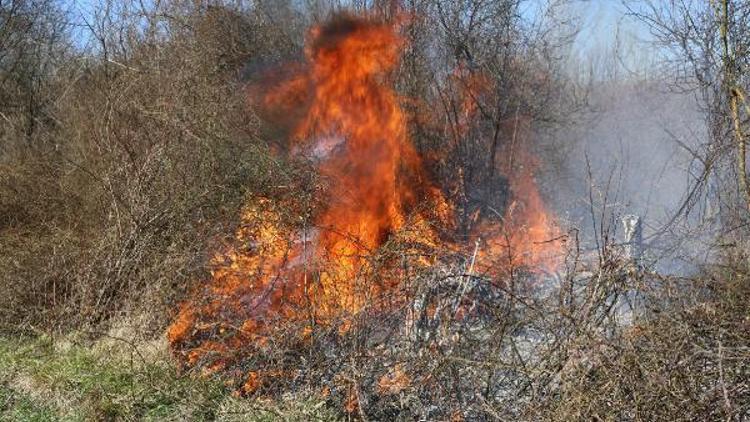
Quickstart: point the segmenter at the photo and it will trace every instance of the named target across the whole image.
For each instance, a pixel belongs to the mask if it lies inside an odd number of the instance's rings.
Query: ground
[[[180,375],[170,360],[165,342],[157,341],[138,345],[114,338],[92,342],[82,341],[80,335],[54,339],[48,336],[34,337],[0,337],[0,420],[29,421],[146,420],[241,420],[245,421],[298,420],[332,420],[337,418],[326,408],[324,400],[289,400],[287,404],[277,404],[258,399],[235,398],[220,378]]]

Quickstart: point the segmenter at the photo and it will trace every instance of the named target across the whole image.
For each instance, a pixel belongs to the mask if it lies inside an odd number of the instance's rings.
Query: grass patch
[[[0,419],[5,420],[34,421],[43,421],[54,420],[56,415],[52,409],[21,391],[17,391],[7,385],[0,385]]]
[[[180,376],[166,356],[145,356],[136,351],[127,351],[128,346],[85,344],[73,341],[57,342],[47,337],[29,338],[16,338],[0,337],[0,420],[31,421],[144,420],[242,420],[258,421],[283,420],[331,420],[336,418],[320,400],[292,400],[288,403],[275,403],[233,397],[220,378]]]

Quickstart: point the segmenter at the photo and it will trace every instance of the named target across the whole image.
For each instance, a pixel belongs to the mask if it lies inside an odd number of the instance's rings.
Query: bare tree
[[[747,96],[750,79],[747,74],[750,67],[750,2],[739,0],[685,1],[671,1],[663,2],[650,0],[643,2],[627,2],[630,13],[649,26],[659,43],[666,51],[667,63],[678,78],[677,83],[679,87],[693,90],[701,94],[711,123],[710,156],[705,158],[706,174],[720,172],[718,167],[733,156],[734,164],[725,172],[734,174],[735,185],[744,208],[750,212],[750,186],[747,168],[747,135],[750,116],[750,107]]]
[[[45,106],[52,100],[53,94],[49,89],[53,82],[53,74],[58,69],[69,47],[69,28],[65,13],[56,2],[49,0],[1,0],[0,5],[0,129],[0,137],[7,133],[20,132],[25,140],[29,143],[40,123],[49,118],[45,111]]]
[[[419,148],[437,157],[435,170],[452,199],[461,208],[458,224],[468,231],[476,213],[492,214],[503,211],[508,194],[507,169],[500,171],[499,166],[513,166],[520,163],[501,159],[514,142],[519,140],[522,130],[560,121],[572,109],[559,103],[565,86],[560,69],[559,47],[570,42],[575,26],[572,21],[563,18],[564,1],[552,1],[532,19],[528,12],[533,2],[518,0],[489,1],[477,0],[463,1],[414,0],[404,2],[405,13],[410,17],[405,32],[409,40],[400,77],[401,88],[409,98],[418,98],[421,103],[413,104],[415,142]]]

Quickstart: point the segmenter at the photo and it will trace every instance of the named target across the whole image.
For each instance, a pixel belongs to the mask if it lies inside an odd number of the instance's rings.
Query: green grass
[[[14,390],[5,385],[0,385],[0,417],[4,420],[35,421],[42,421],[55,420],[56,415],[54,411],[44,404],[37,402],[26,394]]]
[[[56,342],[48,338],[14,338],[0,337],[0,421],[50,421],[129,420],[234,420],[267,421],[276,420],[332,420],[337,418],[322,402],[309,399],[282,403],[235,398],[219,378],[180,376],[168,358],[163,355],[143,354],[124,344],[111,344],[107,347],[98,347],[91,343],[87,345],[69,341]]]

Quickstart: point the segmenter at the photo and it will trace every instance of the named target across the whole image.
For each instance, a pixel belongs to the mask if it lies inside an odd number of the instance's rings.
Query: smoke
[[[554,144],[567,145],[555,191],[550,193],[570,226],[578,228],[589,247],[594,247],[596,237],[609,236],[616,241],[622,241],[621,216],[629,214],[641,216],[644,222],[644,236],[651,252],[651,257],[664,271],[686,270],[684,263],[698,248],[688,230],[696,228],[704,216],[697,213],[689,218],[676,218],[703,167],[690,150],[696,151],[707,137],[706,126],[697,100],[692,94],[671,92],[661,81],[615,81],[597,85],[587,111],[581,115],[576,125],[551,135]],[[678,255],[676,245],[683,245]]]

